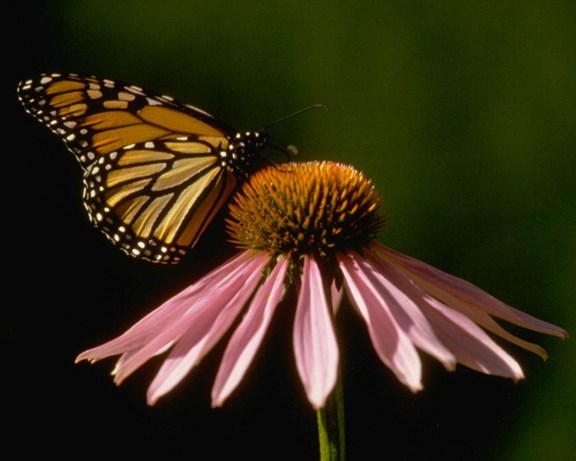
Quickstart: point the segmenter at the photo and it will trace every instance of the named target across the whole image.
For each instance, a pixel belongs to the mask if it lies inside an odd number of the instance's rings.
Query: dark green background
[[[574,2],[360,2],[259,2],[243,1],[98,1],[10,2],[4,21],[10,33],[5,51],[5,72],[15,72],[7,88],[11,129],[4,143],[6,185],[4,225],[9,271],[7,293],[18,300],[5,303],[1,337],[5,358],[3,384],[11,425],[9,441],[22,434],[48,454],[193,459],[283,459],[316,460],[315,416],[307,404],[296,376],[290,345],[291,312],[280,315],[246,380],[222,409],[210,410],[209,392],[222,348],[218,348],[179,388],[152,408],[145,407],[144,392],[157,364],[151,365],[117,389],[108,376],[112,360],[93,366],[72,364],[76,354],[117,334],[155,306],[225,259],[218,222],[192,256],[179,267],[159,267],[128,259],[90,226],[81,205],[81,172],[60,141],[23,112],[15,98],[16,82],[42,72],[71,71],[123,80],[160,91],[203,108],[240,129],[256,129],[288,113],[314,103],[325,103],[330,110],[311,112],[273,127],[274,138],[299,147],[299,160],[330,159],[353,164],[373,178],[384,199],[389,225],[380,237],[385,244],[474,282],[516,307],[575,332],[576,319],[576,179],[576,8]],[[574,340],[565,341],[528,333],[524,336],[544,345],[551,355],[547,363],[510,345],[509,350],[522,364],[528,378],[519,384],[459,368],[451,374],[425,356],[425,390],[415,396],[398,384],[373,353],[359,319],[346,308],[340,320],[350,460],[565,461],[576,455],[576,369]],[[269,154],[278,162],[284,158],[273,151]],[[37,448],[23,444],[20,452]]]

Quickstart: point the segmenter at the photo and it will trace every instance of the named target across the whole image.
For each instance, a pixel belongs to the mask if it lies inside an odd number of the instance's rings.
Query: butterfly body
[[[21,82],[18,88],[18,96],[26,111],[60,137],[82,166],[84,177],[84,203],[91,221],[114,243],[131,256],[159,263],[176,263],[193,246],[238,184],[245,179],[259,166],[260,152],[267,142],[267,134],[262,132],[239,132],[200,109],[176,101],[170,97],[149,92],[132,85],[124,85],[114,81],[70,74],[52,74]]]

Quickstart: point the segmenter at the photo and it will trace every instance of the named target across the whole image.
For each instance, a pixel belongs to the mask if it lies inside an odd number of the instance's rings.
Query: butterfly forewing
[[[136,86],[126,85],[110,80],[72,75],[51,74],[42,76],[36,80],[26,80],[19,85],[18,93],[25,110],[62,138],[67,146],[77,158],[84,169],[100,156],[134,143],[191,135],[211,136],[223,140],[235,133],[232,129],[205,112],[193,107],[179,103],[169,97],[145,91]]]
[[[193,246],[233,191],[238,181],[245,179],[256,167],[260,151],[266,142],[266,134],[257,132],[237,133],[229,126],[200,109],[177,102],[172,98],[110,80],[67,74],[51,74],[20,82],[18,96],[26,111],[59,136],[84,169],[84,203],[92,222],[112,241],[129,255],[155,262],[175,263]]]

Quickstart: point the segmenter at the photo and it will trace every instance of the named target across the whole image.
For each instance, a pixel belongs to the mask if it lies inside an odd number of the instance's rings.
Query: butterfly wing
[[[78,160],[84,171],[84,203],[91,220],[112,241],[131,256],[155,262],[176,263],[196,241],[232,192],[239,178],[244,179],[252,169],[257,153],[267,141],[261,133],[235,133],[232,128],[198,108],[176,102],[173,98],[145,91],[137,86],[121,84],[115,81],[71,74],[52,74],[20,82],[18,96],[26,111],[59,136]]]
[[[21,82],[18,88],[18,96],[26,111],[59,136],[85,169],[100,157],[128,145],[161,139],[173,139],[183,136],[199,136],[213,138],[212,145],[226,144],[226,139],[234,134],[233,129],[200,109],[177,102],[172,98],[147,91],[133,85],[126,85],[112,80],[78,76],[74,74],[43,74],[39,78]]]
[[[194,138],[181,138],[177,140],[150,141],[135,144],[100,157],[86,172],[84,179],[84,202],[91,221],[104,232],[106,236],[128,254],[154,262],[175,263],[193,246],[214,216],[231,194],[236,184],[236,177],[226,168],[221,168],[219,160],[212,154],[213,146],[208,142]]]

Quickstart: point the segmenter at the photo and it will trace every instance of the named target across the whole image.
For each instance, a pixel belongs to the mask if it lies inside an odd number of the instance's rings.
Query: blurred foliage
[[[389,224],[381,236],[384,243],[472,281],[527,312],[576,332],[576,180],[576,3],[567,1],[427,1],[409,2],[346,1],[71,1],[14,3],[17,46],[23,49],[15,64],[16,80],[45,71],[72,71],[123,80],[162,92],[203,108],[241,129],[257,129],[284,115],[314,103],[325,103],[330,111],[310,112],[272,127],[274,138],[299,147],[298,160],[329,159],[353,164],[373,177],[384,199]],[[478,402],[492,401],[493,431],[467,435],[477,441],[469,451],[454,438],[445,450],[415,449],[428,439],[452,440],[442,427],[428,427],[420,420],[413,424],[428,435],[414,434],[405,456],[386,456],[387,433],[371,439],[358,425],[351,429],[352,445],[382,449],[384,459],[522,460],[566,461],[575,453],[576,401],[575,342],[533,336],[549,350],[551,358],[545,365],[533,357],[514,352],[525,366],[527,379],[512,390],[498,380],[498,387],[474,374],[440,376],[442,372],[430,372],[434,380],[423,393],[435,393],[446,406],[421,402],[449,427],[458,427],[459,421],[447,422],[449,413],[465,419],[467,412],[447,408],[461,389],[479,413]],[[359,417],[348,424],[367,424],[385,430],[399,418],[387,407],[371,408],[375,421]],[[420,395],[406,411],[400,431],[412,431],[410,418],[418,419]],[[374,392],[387,392],[381,371],[376,382],[362,383]],[[472,411],[462,423],[473,431],[492,425],[474,425]],[[463,378],[448,392],[441,386],[458,378]],[[36,127],[26,121],[26,136],[35,135]],[[466,388],[464,383],[477,379],[482,383]],[[279,403],[291,396],[275,395]],[[353,402],[367,405],[358,396]],[[50,136],[42,131],[42,142]]]

